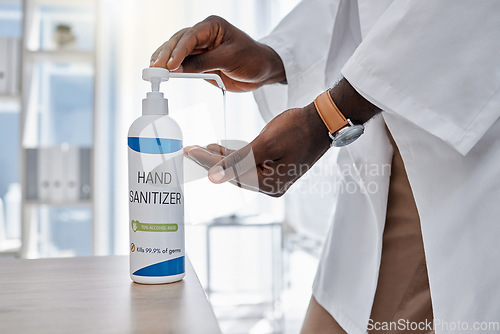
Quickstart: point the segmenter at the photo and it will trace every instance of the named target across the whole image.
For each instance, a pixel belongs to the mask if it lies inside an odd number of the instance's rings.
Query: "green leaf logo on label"
[[[133,220],[132,221],[132,228],[134,232],[136,232],[138,228],[138,226],[140,223],[139,221]]]

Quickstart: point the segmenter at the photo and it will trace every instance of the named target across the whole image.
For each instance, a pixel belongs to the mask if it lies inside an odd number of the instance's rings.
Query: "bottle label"
[[[176,275],[184,273],[185,250],[184,239],[184,204],[183,181],[183,160],[182,141],[177,139],[134,137],[128,137],[129,163],[129,205],[130,257],[131,273],[138,276],[158,277]]]

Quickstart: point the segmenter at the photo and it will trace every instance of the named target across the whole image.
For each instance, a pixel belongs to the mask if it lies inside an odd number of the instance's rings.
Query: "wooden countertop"
[[[28,260],[10,259],[0,259],[0,333],[154,333],[181,334],[198,333],[202,334],[221,333],[212,308],[208,301],[189,260],[186,261],[186,276],[182,281],[164,285],[142,285],[133,283],[129,277],[129,261],[127,256],[107,256]]]

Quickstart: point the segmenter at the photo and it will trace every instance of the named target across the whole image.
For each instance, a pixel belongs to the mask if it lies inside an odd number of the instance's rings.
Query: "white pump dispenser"
[[[180,73],[170,72],[163,68],[155,68],[153,67],[144,69],[143,68],[142,75],[143,80],[151,82],[151,92],[147,92],[147,97],[143,100],[142,105],[143,115],[157,115],[159,114],[168,115],[168,99],[164,98],[164,94],[159,91],[161,82],[167,81],[171,78],[187,78],[211,80],[216,81],[217,85],[225,92],[225,86],[219,75],[214,74],[204,73]]]
[[[160,83],[173,78],[196,78],[216,81],[221,89],[226,90],[220,77],[214,74],[170,73],[167,69],[157,68],[147,68],[142,71],[142,79],[151,82],[151,90],[142,101],[142,115],[131,126],[128,133],[129,175],[129,199],[130,267],[130,276],[136,283],[151,284],[169,283],[181,280],[185,274],[184,215],[183,167],[182,133],[180,127],[168,114],[168,101],[160,90]]]
[[[169,73],[166,69],[158,68],[147,68],[143,70],[142,75],[143,80],[150,81],[151,83],[151,92],[148,92],[146,98],[142,100],[142,111],[143,115],[168,115],[168,99],[164,98],[164,94],[160,90],[160,83],[169,79]]]

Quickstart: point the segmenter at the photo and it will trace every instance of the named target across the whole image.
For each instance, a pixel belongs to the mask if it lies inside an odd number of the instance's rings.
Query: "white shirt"
[[[500,329],[487,322],[500,322],[500,121],[500,0],[469,1],[463,0],[303,0],[263,42],[275,49],[284,62],[288,85],[273,85],[254,92],[264,117],[269,119],[288,107],[300,107],[309,103],[322,91],[332,86],[342,75],[368,100],[384,110],[383,117],[376,117],[367,124],[367,131],[358,141],[339,151],[337,163],[342,166],[355,166],[352,173],[344,173],[342,182],[357,185],[356,191],[342,191],[337,194],[332,220],[313,288],[314,297],[338,322],[348,333],[365,333],[367,327],[377,283],[387,202],[389,173],[367,173],[370,167],[391,164],[392,149],[384,129],[384,121],[393,135],[403,158],[420,217],[437,333],[500,333]],[[491,326],[481,332],[477,326]]]

